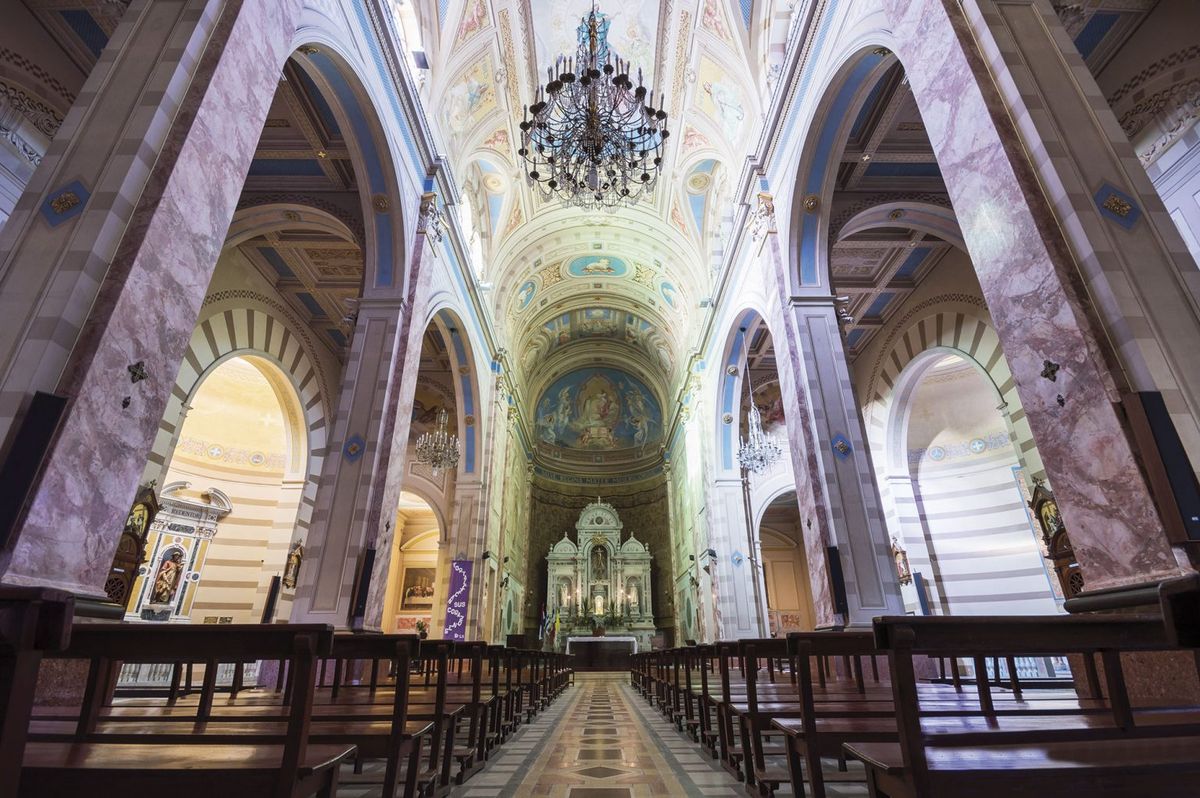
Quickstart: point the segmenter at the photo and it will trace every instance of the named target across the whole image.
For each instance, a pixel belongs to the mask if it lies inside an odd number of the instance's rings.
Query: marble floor
[[[575,684],[529,726],[523,728],[500,751],[498,756],[452,795],[473,798],[519,796],[546,796],[550,798],[646,798],[650,796],[744,796],[739,784],[715,762],[702,756],[699,747],[674,729],[630,687],[628,673],[580,673]]]
[[[550,798],[660,798],[681,796],[716,797],[748,795],[743,786],[703,753],[701,748],[669,723],[630,686],[628,673],[577,673],[576,682],[531,724],[522,726],[481,771],[448,794],[457,798],[522,798],[535,795]],[[379,787],[362,783],[381,780],[381,768],[368,765],[365,773],[354,777],[347,769],[338,792],[339,798],[379,798]],[[827,784],[829,798],[862,798],[868,795],[864,783],[835,783]],[[826,762],[827,778],[837,779],[835,761]],[[840,777],[857,781],[862,771],[854,769]],[[790,795],[789,786],[777,794]]]

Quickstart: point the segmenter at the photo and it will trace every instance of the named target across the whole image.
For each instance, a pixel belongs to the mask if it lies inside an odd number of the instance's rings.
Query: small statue
[[[304,554],[303,547],[300,541],[295,541],[292,545],[287,556],[284,572],[282,578],[282,586],[288,589],[294,589],[297,584],[298,574]]]

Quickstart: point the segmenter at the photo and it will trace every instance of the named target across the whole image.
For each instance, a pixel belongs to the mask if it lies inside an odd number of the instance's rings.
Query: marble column
[[[425,318],[439,233],[431,226],[434,219],[425,209],[433,206],[428,194],[422,206],[403,298],[388,295],[377,299],[367,296],[361,300],[352,347],[342,383],[340,399],[307,539],[308,563],[302,571],[292,614],[293,621],[329,623],[343,628],[350,624],[354,588],[365,550],[373,547],[375,555],[362,624],[367,629],[380,629],[395,531],[394,518],[406,466],[411,415],[405,408],[410,408],[418,374]]]
[[[1180,572],[1119,409],[1119,392],[1131,375],[1117,366],[1109,339],[1080,283],[1080,273],[1044,191],[1057,192],[1062,186],[1042,185],[994,78],[967,16],[956,0],[882,0],[904,65],[1016,385],[1088,585],[1094,589],[1148,581]],[[1084,128],[1096,122],[1082,115],[1071,124]],[[1120,345],[1120,328],[1110,328],[1110,332]],[[1014,13],[1028,2],[1009,3]],[[1050,144],[1037,140],[1035,150]],[[1062,81],[1079,79],[1064,73]],[[1195,350],[1195,336],[1187,342]]]
[[[716,639],[733,639],[764,636],[768,627],[767,620],[759,605],[755,592],[757,582],[749,570],[755,566],[742,480],[740,476],[717,476],[710,487],[709,498],[711,509],[710,544],[717,553],[711,578],[716,587],[717,610],[719,618]]]
[[[1095,312],[1107,330],[1129,386],[1138,391],[1160,391],[1196,474],[1200,476],[1200,309],[1200,271],[1129,140],[1050,2],[1046,0],[976,0],[961,3],[981,53],[1020,136],[1073,256]]]
[[[298,23],[300,0],[245,0],[239,3],[193,0],[134,0],[0,236],[0,426],[5,437],[36,390],[66,394],[69,406],[12,547],[0,555],[2,583],[54,585],[84,595],[101,596],[120,532],[196,320]]]
[[[802,514],[804,526],[829,523],[824,538],[837,548],[846,589],[847,613],[844,623],[857,626],[869,625],[874,616],[901,612],[903,604],[890,552],[890,545],[860,409],[854,390],[833,297],[791,297],[787,328],[794,336],[798,351],[790,351],[786,362],[793,375],[786,381],[797,398],[786,406],[821,409],[797,420],[807,429],[788,428],[795,449],[798,492],[805,481],[804,492],[812,494],[814,507],[824,505],[825,513]],[[809,544],[806,553],[811,561],[825,562],[828,555]],[[805,530],[806,543],[811,532]]]
[[[859,405],[851,383],[846,353],[833,297],[785,296],[790,264],[783,256],[774,219],[773,200],[767,195],[759,196],[757,235],[762,239],[759,262],[769,283],[780,287],[779,307],[772,321],[776,357],[808,567],[817,626],[837,624],[869,626],[874,616],[903,613],[903,603],[890,552],[890,546]],[[828,546],[836,546],[846,593],[846,614],[837,611],[828,560]]]

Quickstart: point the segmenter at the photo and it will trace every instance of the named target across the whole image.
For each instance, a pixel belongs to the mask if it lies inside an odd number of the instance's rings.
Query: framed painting
[[[436,571],[434,567],[406,567],[403,573],[401,606],[402,610],[428,609],[433,605]]]

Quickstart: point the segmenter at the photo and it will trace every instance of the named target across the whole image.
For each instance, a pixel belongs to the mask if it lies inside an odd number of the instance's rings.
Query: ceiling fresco
[[[575,371],[558,379],[543,391],[537,405],[536,427],[539,447],[581,450],[592,452],[624,454],[623,449],[639,457],[654,451],[662,438],[662,410],[649,388],[639,380],[624,371],[606,368],[589,368]]]
[[[521,353],[521,365],[524,370],[529,371],[546,358],[576,342],[617,342],[640,352],[652,363],[666,370],[673,370],[674,344],[655,324],[633,313],[609,307],[588,307],[574,310],[555,316],[541,325]]]

